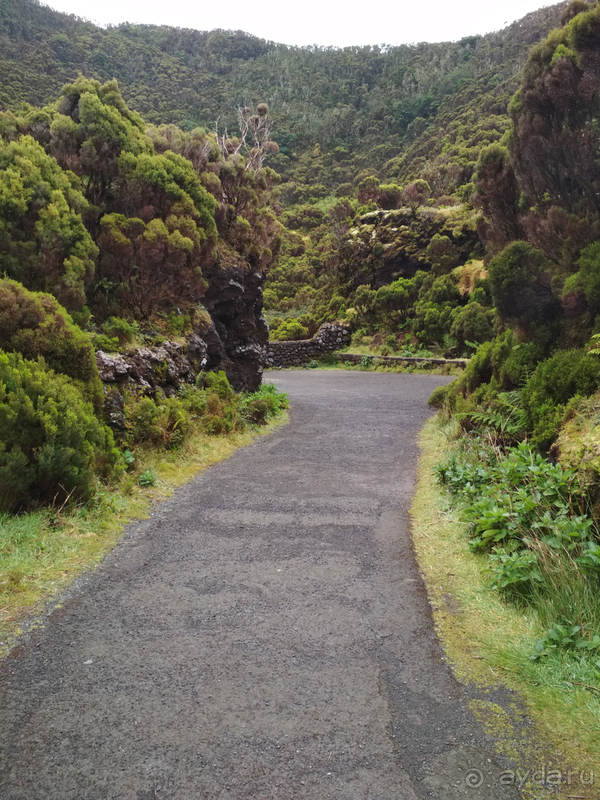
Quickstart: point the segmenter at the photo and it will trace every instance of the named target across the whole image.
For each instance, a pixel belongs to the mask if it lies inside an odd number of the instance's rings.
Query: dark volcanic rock
[[[112,429],[120,434],[125,431],[124,397],[116,387],[105,383],[103,388],[105,397],[104,405],[104,409],[106,421]]]
[[[210,370],[224,370],[235,391],[256,391],[261,383],[268,336],[268,326],[262,314],[262,290],[264,276],[235,265],[222,269],[214,265],[209,275],[210,286],[204,299],[206,312],[205,318],[188,338],[185,346],[175,342],[167,342],[157,347],[139,347],[122,356],[97,350],[96,359],[100,375],[105,387],[105,412],[108,423],[117,431],[124,428],[122,389],[126,388],[152,396],[161,392],[172,397],[181,385],[193,383],[200,372]]]
[[[238,391],[255,391],[260,387],[268,337],[268,326],[262,314],[264,277],[260,272],[246,270],[238,266],[230,266],[219,270],[214,269],[209,276],[210,286],[203,300],[213,322],[224,351],[219,362],[213,364],[209,363],[210,368],[224,369],[233,388]]]

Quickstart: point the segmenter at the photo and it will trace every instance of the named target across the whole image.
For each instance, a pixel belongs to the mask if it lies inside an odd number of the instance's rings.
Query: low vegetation
[[[486,687],[501,685],[516,691],[525,703],[536,728],[523,730],[520,718],[509,707],[483,712],[482,723],[490,728],[501,754],[511,758],[524,775],[524,796],[538,798],[548,791],[533,779],[532,764],[553,764],[557,769],[572,770],[573,782],[554,787],[558,797],[595,798],[596,768],[600,755],[600,653],[598,649],[598,565],[594,557],[597,546],[595,527],[587,516],[579,525],[588,498],[576,475],[534,454],[525,443],[498,451],[498,444],[469,435],[466,440],[458,420],[439,415],[428,422],[422,434],[418,485],[412,509],[414,543],[434,610],[435,621],[448,656],[461,680]]]

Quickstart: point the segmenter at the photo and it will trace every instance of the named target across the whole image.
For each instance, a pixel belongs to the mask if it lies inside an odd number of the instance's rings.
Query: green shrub
[[[490,285],[495,306],[503,320],[520,324],[524,326],[551,321],[560,312],[560,305],[553,295],[544,274],[548,272],[548,264],[542,252],[533,248],[524,241],[513,242],[491,260],[488,266]]]
[[[76,385],[70,379],[47,368],[43,361],[27,361],[20,354],[0,352],[0,429],[2,436],[0,443],[0,511],[10,511],[16,508],[26,508],[39,503],[63,502],[69,498],[85,501],[91,497],[96,485],[96,478],[111,479],[122,473],[124,466],[110,432],[95,416],[91,405],[85,401]]]
[[[600,361],[586,354],[585,350],[563,350],[539,364],[525,385],[522,391],[523,406],[527,414],[529,427],[532,432],[532,444],[542,450],[547,450],[556,438],[559,426],[563,418],[566,405],[570,399],[576,396],[588,396],[597,390],[600,384]]]
[[[579,271],[568,278],[564,285],[563,294],[567,294],[572,291],[583,291],[590,310],[596,315],[600,310],[600,242],[597,241],[584,248],[578,261]]]
[[[195,429],[211,434],[221,434],[245,428],[245,419],[240,411],[240,400],[231,387],[224,371],[199,374],[197,386],[187,386],[181,388],[177,397],[153,397],[125,393],[125,426],[124,445],[130,448],[145,446],[173,449],[180,448]]]
[[[103,392],[92,345],[87,336],[74,324],[68,314],[51,295],[31,292],[15,281],[4,279],[0,281],[0,350],[21,353],[25,359],[34,360],[42,356],[50,368],[76,380],[85,398],[94,404],[97,414],[101,411],[103,404]]]
[[[84,223],[82,218],[90,208],[82,193],[80,181],[59,166],[55,159],[50,157],[42,145],[29,136],[21,136],[11,141],[0,140],[0,233],[1,273],[21,282],[33,290],[42,290],[55,295],[61,304],[74,312],[80,312],[86,301],[86,290],[93,276],[98,249]]]
[[[526,342],[514,345],[499,370],[499,378],[502,388],[506,390],[513,390],[524,384],[542,358],[542,353],[538,346],[531,342]]]
[[[318,329],[318,324],[316,318],[311,314],[304,314],[296,318],[298,322],[307,329],[309,339],[315,335]]]
[[[181,446],[189,435],[193,417],[188,406],[178,398],[159,398],[155,399],[145,396],[126,394],[125,401],[125,414],[126,424],[125,443],[129,448],[144,445],[165,448],[176,448]]]
[[[100,350],[106,352],[119,352],[121,348],[119,340],[117,337],[110,337],[104,334],[94,335],[92,340],[94,349],[98,351]]]
[[[133,326],[124,319],[116,317],[111,317],[103,324],[102,329],[105,334],[112,339],[116,338],[119,348],[134,342],[135,335],[135,330]]]
[[[286,319],[277,328],[276,330],[272,330],[270,337],[272,341],[289,341],[300,340],[308,338],[309,334],[308,328],[304,326],[297,321],[292,319]]]
[[[212,390],[220,399],[227,400],[231,400],[235,397],[235,393],[230,385],[225,372],[221,370],[221,371],[204,373],[202,379],[203,388]]]
[[[489,383],[494,379],[498,382],[500,375],[500,371],[516,342],[513,332],[508,331],[491,341],[483,343],[469,362],[458,385],[464,394],[470,394],[483,385]]]
[[[450,396],[453,395],[453,387],[451,383],[447,385],[439,386],[430,394],[427,404],[433,408],[439,409],[443,408],[448,401]]]
[[[216,435],[229,433],[236,429],[244,429],[244,421],[240,416],[238,410],[237,402],[220,397],[215,391],[209,391],[206,396],[207,408],[207,414],[201,418],[201,425],[204,432],[212,435]]]
[[[474,302],[455,310],[452,317],[451,335],[456,338],[458,346],[463,347],[468,340],[477,343],[489,342],[493,337],[493,332],[490,317],[490,313],[482,306],[478,303]]]
[[[172,312],[167,316],[166,323],[167,333],[171,336],[178,336],[180,337],[191,331],[191,317],[188,315],[182,315]]]
[[[289,402],[286,394],[278,392],[276,388],[271,384],[263,384],[256,393],[246,395],[242,398],[241,405],[241,412],[244,418],[248,420],[251,424],[263,425],[267,422],[269,418],[276,416],[283,410],[288,407]]]

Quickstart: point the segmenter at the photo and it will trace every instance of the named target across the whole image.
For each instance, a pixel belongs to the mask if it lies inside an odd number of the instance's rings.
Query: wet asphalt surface
[[[291,371],[270,374],[267,379],[289,393],[292,403],[291,423],[212,468],[158,507],[149,520],[130,525],[123,541],[93,574],[78,580],[59,606],[0,665],[0,799],[11,800],[318,800],[510,799],[518,795],[492,777],[502,771],[489,740],[467,708],[468,693],[452,676],[436,639],[424,588],[411,551],[408,516],[418,454],[415,436],[429,414],[426,399],[447,378],[355,372]]]

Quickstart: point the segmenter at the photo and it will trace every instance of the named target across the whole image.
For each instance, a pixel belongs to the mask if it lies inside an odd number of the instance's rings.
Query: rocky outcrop
[[[307,340],[285,341],[277,342],[273,341],[268,343],[265,362],[268,367],[281,367],[302,366],[324,354],[331,353],[349,344],[350,340],[350,329],[346,326],[333,323],[324,323],[313,338]]]
[[[193,382],[197,373],[192,363],[186,356],[186,348],[175,342],[167,342],[158,347],[145,347],[137,348],[124,355],[112,354],[102,351],[96,351],[96,361],[103,384],[105,397],[104,410],[106,421],[115,431],[122,432],[125,426],[123,389],[128,389],[134,392],[155,396],[160,390],[167,396],[173,396],[182,384]],[[200,340],[194,343],[198,351],[206,348],[206,344]],[[201,341],[205,348],[199,347]]]
[[[124,426],[124,414],[123,389],[154,396],[161,392],[168,396],[174,396],[182,385],[194,383],[199,372],[211,370],[224,370],[233,388],[239,391],[256,391],[261,384],[269,328],[262,316],[262,275],[246,275],[238,268],[221,273],[218,292],[209,289],[207,305],[211,309],[213,321],[207,312],[205,321],[190,335],[184,344],[170,341],[154,347],[138,347],[124,354],[114,354],[101,351],[96,351],[96,361],[105,392],[105,415],[112,428],[122,430]]]
[[[210,287],[203,299],[204,305],[211,317],[220,346],[209,347],[207,368],[212,369],[224,369],[231,384],[236,391],[257,391],[261,382],[268,338],[268,326],[262,314],[264,277],[262,273],[238,266],[229,266],[219,269],[213,268],[209,276]]]
[[[194,382],[195,374],[190,362],[186,357],[184,347],[174,342],[167,342],[156,348],[143,347],[133,350],[126,355],[109,354],[103,351],[96,351],[96,359],[100,376],[104,383],[116,385],[125,385],[147,394],[155,394],[158,389],[162,389],[167,395],[174,394],[182,383]]]
[[[210,275],[210,286],[204,299],[206,319],[188,338],[185,344],[167,342],[155,347],[140,347],[121,355],[98,351],[96,357],[100,376],[105,386],[107,416],[115,427],[119,427],[119,421],[122,414],[122,403],[117,396],[126,388],[154,396],[159,390],[172,397],[181,385],[194,382],[200,372],[210,370],[224,370],[235,391],[256,391],[261,383],[268,337],[268,326],[262,314],[262,297],[263,275],[236,265],[221,269],[214,266]]]

